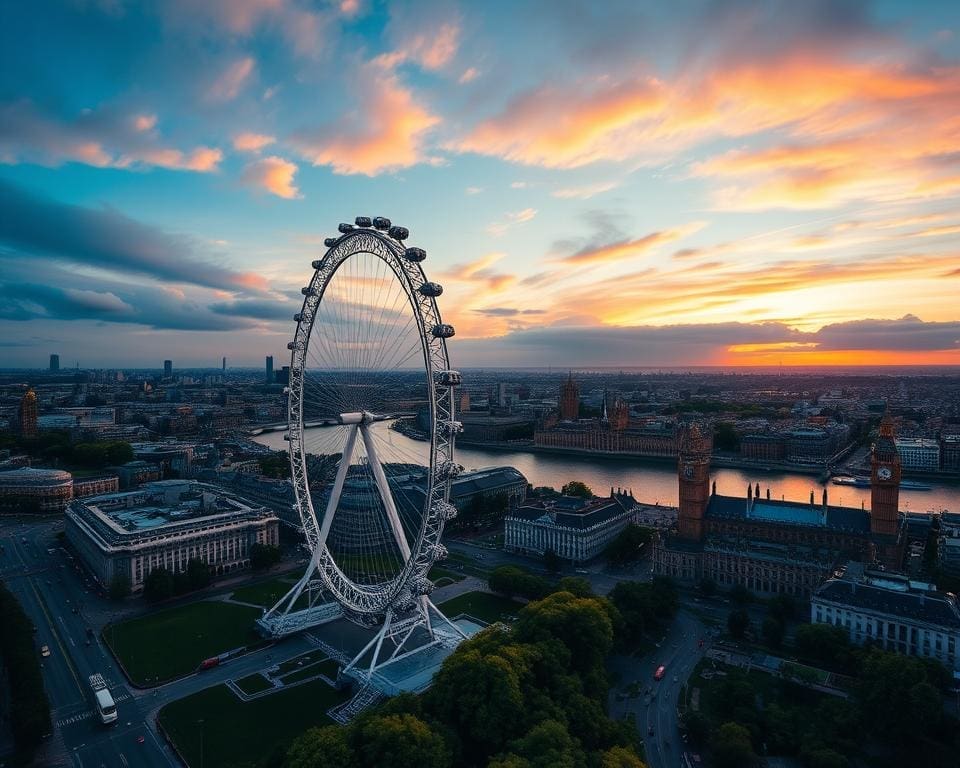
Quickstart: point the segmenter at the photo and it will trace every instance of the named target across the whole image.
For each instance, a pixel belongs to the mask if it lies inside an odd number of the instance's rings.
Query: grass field
[[[274,687],[271,682],[267,680],[264,676],[259,673],[255,673],[235,681],[236,685],[247,695],[252,695]]]
[[[159,717],[161,723],[189,765],[210,768],[230,768],[243,765],[258,765],[274,752],[285,751],[293,739],[312,726],[332,724],[325,711],[350,695],[346,692],[338,692],[320,680],[246,702],[240,701],[226,686],[220,685],[174,702],[161,709]]]
[[[506,617],[516,615],[524,607],[523,603],[498,595],[477,591],[465,593],[438,605],[439,609],[447,616],[452,618],[462,614],[467,614],[482,621],[490,623],[501,621],[510,622]]]
[[[254,622],[261,614],[260,609],[213,601],[200,601],[146,615],[105,627],[103,636],[127,671],[134,683],[145,686],[176,678],[192,672],[202,660],[260,639],[254,630]]]
[[[436,582],[442,579],[449,579],[448,583],[452,583],[461,581],[465,578],[464,574],[457,571],[443,568],[439,566],[432,566],[428,573],[428,577],[432,580]]]
[[[243,602],[255,604],[267,608],[271,607],[290,590],[295,582],[284,578],[275,578],[255,584],[238,588],[231,595],[231,599]],[[298,600],[296,606],[301,607],[301,601],[306,606],[306,596],[301,596]]]

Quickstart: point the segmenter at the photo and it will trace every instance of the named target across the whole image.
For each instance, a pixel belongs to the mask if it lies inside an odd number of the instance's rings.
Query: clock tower
[[[700,541],[704,536],[704,517],[709,500],[709,469],[712,441],[695,422],[681,426],[679,433],[679,455],[678,464],[679,486],[679,504],[678,521],[679,535],[682,539]]]
[[[871,460],[871,533],[894,536],[898,533],[899,517],[899,488],[901,477],[901,462],[896,446],[893,422],[889,415],[884,415],[880,425],[878,438],[872,447]]]

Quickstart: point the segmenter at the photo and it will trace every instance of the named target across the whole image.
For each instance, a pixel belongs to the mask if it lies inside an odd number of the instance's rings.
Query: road
[[[176,766],[175,758],[145,724],[146,713],[125,683],[123,675],[95,632],[88,645],[87,622],[83,614],[85,602],[91,598],[81,577],[57,547],[55,533],[62,528],[62,522],[39,520],[26,523],[5,524],[0,539],[0,574],[36,627],[35,641],[37,646],[47,645],[52,653],[41,662],[45,687],[50,701],[54,726],[53,737],[43,745],[38,755],[38,764],[54,766],[72,765],[81,768],[127,768],[131,766]],[[94,712],[87,678],[96,671],[103,674],[117,703],[119,719],[114,726],[103,726]]]
[[[614,667],[620,676],[620,683],[612,690],[609,704],[611,717],[634,721],[645,743],[646,761],[649,768],[674,768],[681,765],[682,754],[687,749],[680,736],[677,706],[680,690],[709,646],[710,638],[703,623],[682,608],[655,650],[641,659],[630,657],[615,657]],[[654,675],[659,665],[665,666],[665,675],[661,681],[656,681]],[[705,641],[703,649],[698,646],[702,637]],[[639,695],[629,695],[638,689]],[[628,690],[635,683],[633,692]]]

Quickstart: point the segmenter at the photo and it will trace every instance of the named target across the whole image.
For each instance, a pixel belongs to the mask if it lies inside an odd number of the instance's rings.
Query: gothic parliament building
[[[905,524],[898,510],[901,464],[894,440],[893,422],[885,415],[871,457],[871,510],[830,505],[825,488],[819,501],[812,492],[809,503],[775,500],[748,486],[746,497],[719,496],[709,474],[712,439],[696,424],[686,424],[680,435],[678,468],[679,482],[679,507],[677,528],[654,541],[653,558],[654,573],[688,581],[708,578],[726,588],[739,584],[760,594],[786,594],[806,598],[840,566],[851,560],[899,571],[904,556]]]

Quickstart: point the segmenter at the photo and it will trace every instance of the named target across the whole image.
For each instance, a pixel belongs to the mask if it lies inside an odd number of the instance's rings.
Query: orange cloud
[[[395,74],[373,62],[363,68],[357,90],[362,100],[360,109],[348,112],[337,122],[312,132],[302,132],[292,137],[291,142],[301,154],[315,165],[329,165],[338,174],[364,174],[370,176],[411,166],[426,159],[422,147],[425,134],[440,122],[440,118],[432,114],[416,102],[410,90],[401,85]]]
[[[705,226],[705,222],[694,222],[680,227],[650,233],[638,239],[626,240],[594,247],[584,248],[562,259],[563,262],[578,264],[609,262],[641,256],[661,245],[678,240],[700,230]]]
[[[242,177],[245,183],[256,185],[277,196],[287,199],[293,199],[300,196],[299,191],[294,182],[294,177],[298,169],[295,164],[276,156],[268,156],[249,165],[245,168]]]
[[[237,97],[240,91],[254,70],[256,63],[252,57],[247,56],[233,61],[223,70],[209,86],[206,93],[206,98],[212,102],[225,102],[230,101]]]
[[[250,152],[258,152],[265,147],[275,142],[275,138],[272,136],[248,132],[244,132],[234,137],[233,144],[235,149],[239,151]]]

